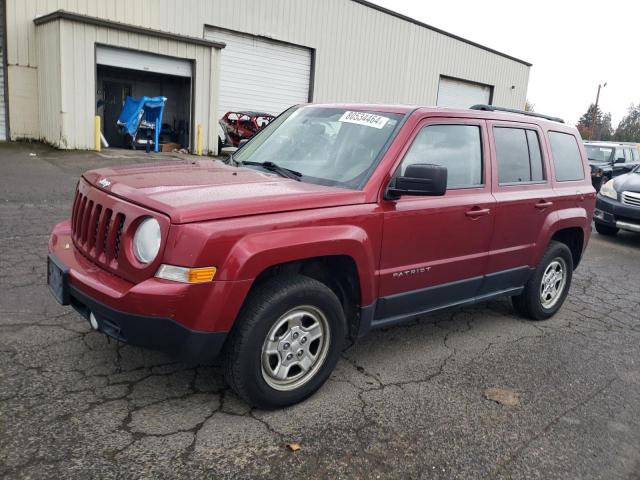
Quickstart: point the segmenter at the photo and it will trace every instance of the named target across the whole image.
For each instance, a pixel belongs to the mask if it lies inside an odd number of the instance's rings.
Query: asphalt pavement
[[[70,308],[58,306],[45,287],[47,239],[52,226],[69,215],[75,184],[82,171],[100,166],[164,159],[172,156],[125,152],[59,152],[39,144],[0,144],[0,478],[269,478],[640,479],[640,235],[623,232],[613,239],[594,233],[563,309],[551,320],[533,323],[516,317],[507,299],[433,315],[403,326],[377,331],[345,350],[334,374],[318,393],[298,406],[276,411],[252,410],[228,389],[218,366],[181,364],[162,354],[120,344],[90,330],[89,324]],[[507,395],[502,404],[486,390],[494,388]],[[285,447],[290,443],[300,444],[296,453]]]

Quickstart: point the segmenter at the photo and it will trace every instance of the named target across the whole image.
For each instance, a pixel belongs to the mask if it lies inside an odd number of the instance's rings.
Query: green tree
[[[640,143],[640,103],[637,106],[631,105],[628,110],[627,115],[623,117],[616,130],[613,138],[618,141],[635,142]]]
[[[606,141],[613,139],[613,130],[611,122],[611,114],[602,112],[602,110],[598,107],[596,113],[595,105],[592,103],[585,114],[583,114],[576,125],[583,139],[588,139]],[[592,121],[595,113],[595,119],[596,119],[593,131],[593,136],[591,136]]]

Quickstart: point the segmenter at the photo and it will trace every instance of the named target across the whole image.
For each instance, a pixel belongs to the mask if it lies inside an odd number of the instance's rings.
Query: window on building
[[[555,171],[556,181],[571,181],[584,179],[584,172],[582,160],[576,139],[573,135],[557,132],[549,132],[549,138]]]
[[[425,127],[419,132],[406,155],[400,167],[400,175],[404,174],[407,166],[415,164],[437,164],[447,168],[447,188],[460,188],[478,186],[483,184],[482,172],[483,168],[480,127],[475,125],[430,125]]]
[[[493,129],[497,158],[499,183],[503,184],[544,181],[544,174],[541,151],[538,136],[535,131],[518,128],[497,127]]]

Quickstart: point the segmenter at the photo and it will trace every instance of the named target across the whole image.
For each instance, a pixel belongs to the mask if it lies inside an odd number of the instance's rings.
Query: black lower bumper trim
[[[598,195],[596,201],[596,208],[594,214],[594,220],[599,223],[614,227],[619,222],[635,224],[640,224],[640,208],[623,204],[619,201]]]
[[[203,332],[191,330],[170,318],[140,315],[121,312],[99,302],[80,291],[72,285],[69,285],[70,304],[87,319],[93,313],[98,322],[99,330],[113,338],[129,344],[156,350],[161,350],[174,356],[181,360],[192,362],[207,362],[218,356],[224,344],[227,332]]]

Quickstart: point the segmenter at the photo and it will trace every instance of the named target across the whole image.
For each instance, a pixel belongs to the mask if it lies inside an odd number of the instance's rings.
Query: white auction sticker
[[[385,126],[389,119],[390,118],[366,112],[362,112],[346,111],[339,120],[341,122],[351,123],[381,129]]]

